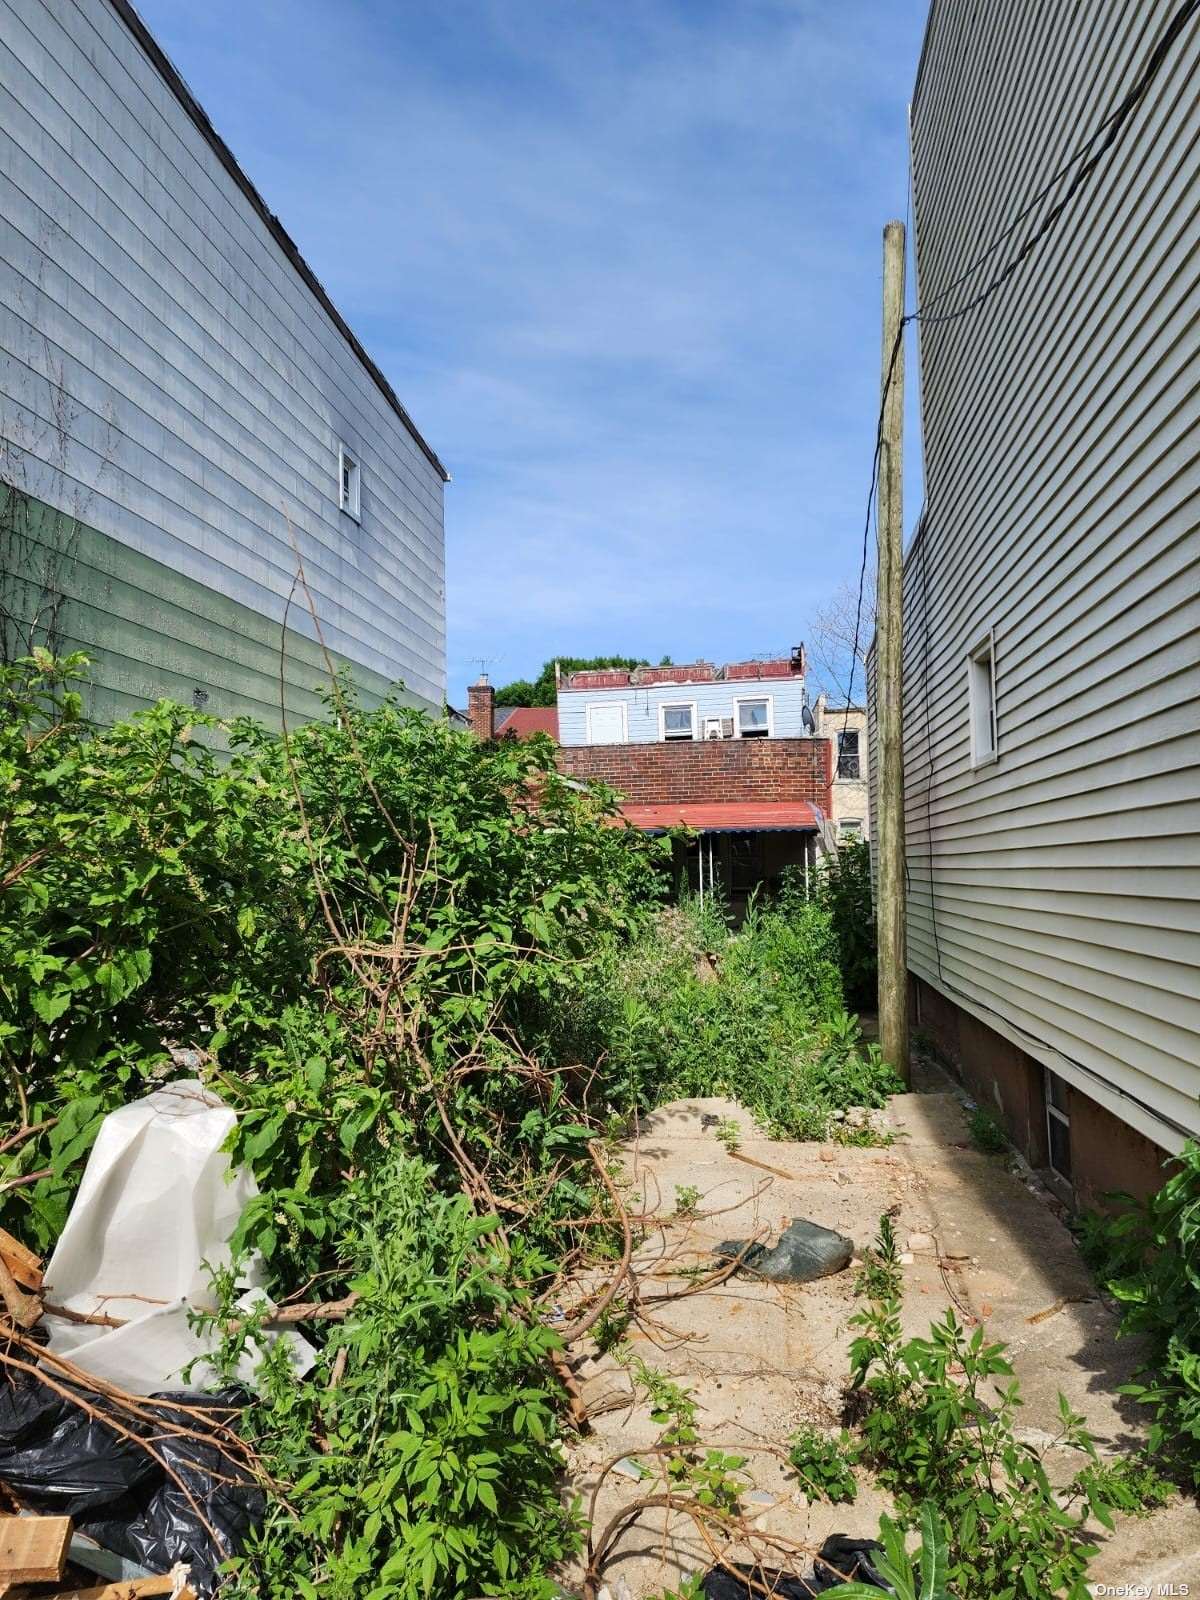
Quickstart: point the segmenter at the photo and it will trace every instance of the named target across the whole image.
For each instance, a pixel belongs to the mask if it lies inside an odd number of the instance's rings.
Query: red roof
[[[701,832],[778,831],[819,830],[824,819],[818,807],[808,802],[663,803],[622,805],[621,811],[627,821],[642,831],[661,831],[680,826],[686,826]]]
[[[498,737],[511,736],[519,740],[526,740],[536,733],[546,734],[557,743],[559,734],[557,709],[553,707],[520,707],[510,709],[497,707],[498,714],[507,713],[497,724],[496,732]]]

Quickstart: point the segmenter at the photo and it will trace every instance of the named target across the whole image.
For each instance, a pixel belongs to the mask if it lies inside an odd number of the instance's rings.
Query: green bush
[[[364,712],[340,685],[332,718],[281,741],[250,722],[223,723],[165,702],[109,729],[86,726],[72,681],[82,663],[40,659],[0,672],[0,1060],[6,1147],[0,1155],[0,1222],[39,1248],[55,1239],[102,1115],[173,1073],[172,1046],[196,1052],[199,1072],[239,1114],[232,1153],[252,1166],[262,1192],[242,1216],[234,1248],[260,1250],[277,1300],[317,1283],[325,1297],[362,1296],[344,1325],[314,1329],[319,1362],[306,1379],[268,1366],[266,1399],[246,1414],[278,1493],[266,1531],[240,1564],[236,1592],[273,1599],[298,1593],[394,1600],[552,1593],[545,1569],[575,1543],[574,1521],[560,1506],[555,1435],[561,1390],[547,1359],[555,1343],[534,1300],[567,1249],[605,1250],[605,1230],[559,1227],[598,1204],[588,1143],[617,1083],[548,1070],[527,1049],[528,1017],[562,991],[565,977],[635,931],[656,882],[654,847],[612,825],[613,797],[563,783],[547,748],[484,744],[393,702]],[[239,1291],[237,1266],[217,1282],[226,1308]]]
[[[836,1504],[853,1502],[857,1495],[857,1483],[853,1473],[857,1452],[848,1434],[844,1432],[835,1438],[812,1428],[801,1428],[790,1439],[788,1459],[796,1473],[801,1491],[810,1497]]]
[[[1117,1216],[1091,1218],[1085,1232],[1085,1253],[1121,1306],[1121,1334],[1142,1336],[1147,1356],[1134,1382],[1121,1389],[1150,1408],[1153,1418],[1149,1441],[1150,1451],[1200,1490],[1200,1145],[1190,1140],[1171,1164],[1172,1172],[1158,1192],[1140,1204],[1127,1195],[1112,1197],[1121,1207]]]
[[[877,1002],[877,939],[871,875],[870,847],[867,841],[858,838],[842,845],[836,856],[823,863],[818,873],[815,897],[828,914],[836,941],[847,1004],[852,1010],[874,1010]]]
[[[241,1252],[260,1251],[277,1301],[317,1284],[323,1297],[361,1296],[345,1323],[315,1326],[318,1363],[304,1380],[268,1360],[265,1398],[246,1415],[277,1492],[266,1529],[240,1563],[233,1592],[245,1596],[446,1600],[483,1593],[539,1600],[552,1592],[546,1569],[575,1545],[575,1520],[559,1503],[556,1431],[561,1395],[539,1297],[554,1283],[562,1257],[601,1262],[614,1251],[614,1230],[573,1223],[608,1206],[593,1169],[598,1129],[669,1094],[733,1093],[776,1131],[822,1133],[835,1106],[878,1103],[894,1084],[844,1012],[829,915],[786,900],[733,934],[710,910],[655,914],[662,847],[615,825],[615,796],[564,782],[546,742],[485,744],[392,701],[364,711],[346,683],[331,686],[329,719],[279,738],[247,719],[226,723],[166,701],[108,729],[86,724],[75,682],[84,664],[41,657],[0,671],[0,1113],[0,1223],[38,1249],[56,1239],[103,1114],[181,1071],[204,1078],[238,1115],[230,1153],[253,1168],[260,1190],[237,1228],[235,1266],[217,1281],[226,1313],[238,1294]],[[615,1338],[629,1314],[618,1297],[598,1333]],[[254,1332],[248,1324],[226,1342],[230,1361]]]
[[[752,905],[741,928],[733,932],[714,910],[691,902],[661,911],[632,944],[610,946],[600,959],[572,977],[553,1024],[554,1053],[588,1060],[603,1052],[614,1102],[647,1109],[670,1098],[727,1095],[739,1099],[772,1135],[805,1139],[827,1137],[833,1111],[854,1106],[880,1107],[901,1086],[873,1046],[863,1044],[857,1023],[845,1010],[829,913],[797,896],[786,896],[766,909]]]

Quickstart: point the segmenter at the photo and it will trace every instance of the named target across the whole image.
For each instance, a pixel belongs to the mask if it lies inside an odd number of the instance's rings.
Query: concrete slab
[[[1057,1430],[1058,1392],[1065,1393],[1107,1450],[1135,1444],[1143,1419],[1113,1392],[1134,1366],[1137,1351],[1115,1339],[1115,1318],[1099,1298],[1064,1224],[1000,1157],[985,1157],[971,1147],[961,1104],[952,1092],[897,1096],[888,1115],[897,1143],[874,1149],[770,1141],[758,1135],[746,1110],[723,1098],[677,1102],[654,1113],[624,1149],[625,1175],[657,1219],[638,1248],[641,1320],[629,1333],[626,1352],[686,1388],[697,1405],[702,1443],[748,1456],[745,1473],[764,1509],[754,1518],[758,1533],[798,1552],[790,1562],[762,1547],[757,1558],[805,1570],[801,1554],[833,1531],[873,1535],[887,1498],[865,1482],[854,1506],[808,1505],[784,1465],[789,1436],[798,1426],[838,1427],[852,1331],[854,1269],[804,1286],[776,1286],[742,1276],[695,1293],[686,1269],[711,1264],[713,1245],[727,1239],[775,1235],[798,1215],[850,1235],[860,1250],[872,1241],[882,1212],[890,1210],[905,1257],[902,1319],[907,1334],[924,1334],[949,1303],[1008,1343],[1025,1399],[1022,1416],[1032,1439],[1045,1445]],[[625,1364],[590,1347],[572,1353],[593,1412],[591,1433],[569,1449],[569,1478],[587,1505],[606,1461],[648,1449],[662,1434]],[[604,1579],[625,1578],[634,1599],[658,1594],[711,1564],[711,1551],[687,1517],[655,1507],[619,1536]],[[1200,1581],[1185,1569],[1200,1546],[1200,1512],[1180,1504],[1099,1538],[1098,1582],[1141,1582],[1143,1571],[1161,1568],[1171,1582]],[[602,1528],[632,1500],[662,1485],[609,1473],[596,1494],[595,1525]],[[713,1118],[738,1120],[744,1139],[733,1154],[715,1138]],[[700,1189],[695,1214],[676,1215],[679,1190]],[[563,1572],[565,1586],[578,1589],[582,1566]],[[1078,1463],[1063,1459],[1056,1475],[1066,1476]]]

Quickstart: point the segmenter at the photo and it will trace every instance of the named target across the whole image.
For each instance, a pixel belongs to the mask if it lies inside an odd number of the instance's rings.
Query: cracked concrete
[[[1060,1390],[1086,1419],[1102,1450],[1127,1450],[1140,1440],[1138,1409],[1114,1392],[1136,1365],[1136,1347],[1115,1337],[1115,1317],[1099,1298],[1068,1231],[1051,1206],[998,1156],[984,1156],[971,1147],[959,1099],[944,1084],[939,1091],[897,1096],[887,1110],[895,1143],[883,1149],[777,1142],[761,1137],[744,1107],[717,1098],[672,1103],[648,1118],[625,1149],[626,1175],[657,1220],[637,1252],[644,1326],[631,1329],[626,1343],[638,1358],[685,1386],[697,1402],[702,1442],[746,1456],[760,1506],[754,1525],[795,1550],[777,1563],[803,1572],[810,1552],[832,1531],[872,1536],[888,1499],[865,1479],[853,1505],[809,1504],[783,1465],[789,1436],[800,1424],[837,1427],[848,1364],[854,1269],[804,1286],[771,1285],[741,1276],[679,1298],[692,1285],[685,1269],[711,1264],[713,1246],[727,1238],[776,1233],[795,1215],[850,1235],[859,1249],[872,1242],[881,1212],[896,1207],[896,1232],[905,1251],[903,1321],[906,1333],[923,1333],[951,1302],[1009,1346],[1025,1400],[1022,1419],[1031,1441],[1046,1441],[1056,1433]],[[588,1344],[575,1350],[572,1363],[593,1419],[590,1434],[569,1447],[568,1477],[598,1535],[633,1499],[659,1486],[601,1468],[653,1444],[661,1432],[620,1361]],[[1114,1536],[1097,1528],[1094,1582],[1186,1584],[1200,1597],[1200,1514],[1191,1503],[1177,1502],[1148,1518],[1120,1521]],[[623,1578],[635,1600],[660,1593],[711,1564],[704,1540],[685,1518],[654,1508],[617,1536],[603,1576],[611,1587]],[[715,1136],[715,1121],[736,1119],[743,1133],[737,1153],[728,1152]],[[696,1216],[675,1216],[678,1191],[701,1190]],[[582,1567],[563,1572],[564,1586],[577,1593]]]

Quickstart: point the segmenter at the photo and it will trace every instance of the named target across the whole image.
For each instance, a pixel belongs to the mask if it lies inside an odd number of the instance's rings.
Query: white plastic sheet
[[[234,1169],[223,1147],[234,1125],[234,1114],[198,1080],[171,1083],[110,1114],[102,1124],[69,1217],[44,1274],[48,1300],[82,1314],[104,1313],[125,1323],[117,1328],[78,1324],[47,1315],[51,1347],[95,1376],[135,1393],[214,1388],[218,1379],[202,1358],[215,1349],[216,1335],[200,1335],[189,1326],[189,1312],[216,1310],[209,1269],[230,1263],[229,1241],[245,1204],[259,1192],[248,1168]],[[243,1275],[247,1291],[239,1302],[246,1309],[263,1300],[261,1264],[251,1260]],[[263,1338],[286,1338],[299,1373],[311,1366],[315,1352],[292,1331]],[[236,1376],[251,1386],[257,1355],[249,1353]],[[185,1383],[183,1369],[200,1358]]]

